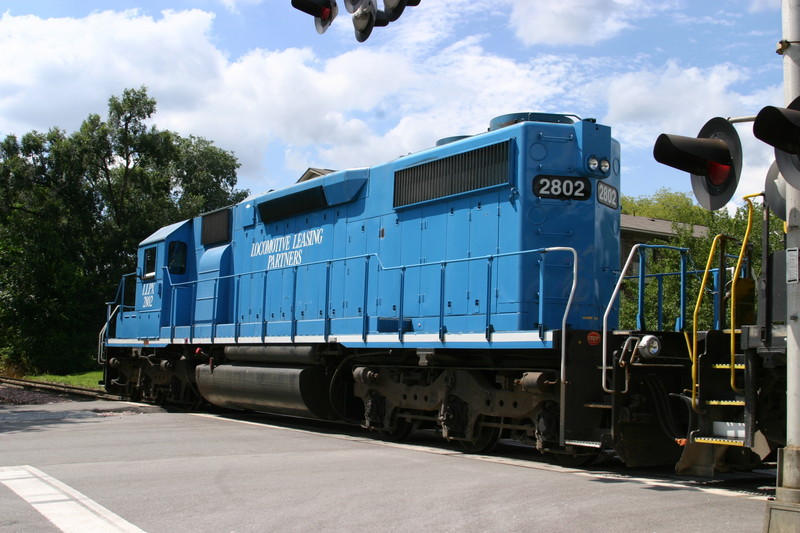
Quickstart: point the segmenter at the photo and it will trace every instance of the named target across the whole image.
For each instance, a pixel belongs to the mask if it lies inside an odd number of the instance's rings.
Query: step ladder
[[[740,448],[745,456],[750,456],[745,449],[754,447],[755,436],[753,426],[754,398],[749,398],[745,391],[750,391],[745,354],[734,352],[732,362],[720,362],[729,349],[731,331],[712,330],[704,333],[700,342],[704,351],[697,356],[696,380],[693,380],[693,393],[689,399],[693,414],[692,427],[684,446],[684,452],[676,468],[677,472],[708,476],[728,468],[723,458],[730,448]],[[738,346],[739,332],[733,331],[734,339]]]
[[[689,437],[696,443],[713,444],[744,447],[752,444],[752,438],[748,439],[747,415],[747,403],[744,392],[746,388],[744,355],[734,352],[734,362],[719,362],[714,359],[725,353],[725,346],[719,346],[721,338],[729,337],[732,332],[726,331],[719,335],[707,331],[705,343],[706,350],[700,357],[699,379],[695,385],[697,390],[695,411],[698,419],[698,430]]]

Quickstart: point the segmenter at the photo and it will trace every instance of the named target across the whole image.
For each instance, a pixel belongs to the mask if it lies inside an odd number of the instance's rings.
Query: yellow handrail
[[[697,403],[698,381],[698,339],[698,317],[713,258],[718,243],[724,236],[720,233],[713,240],[699,291],[698,297],[693,314],[692,335],[692,348],[691,352],[692,368],[692,409],[696,412],[700,412]]]
[[[747,226],[744,238],[743,238],[739,256],[737,261],[736,268],[732,277],[731,290],[730,351],[730,384],[733,391],[738,393],[743,391],[736,386],[735,379],[735,357],[736,353],[735,336],[736,331],[737,285],[750,236],[752,225],[753,204],[751,198],[762,196],[763,193],[746,195],[743,199],[748,203],[748,213]]]

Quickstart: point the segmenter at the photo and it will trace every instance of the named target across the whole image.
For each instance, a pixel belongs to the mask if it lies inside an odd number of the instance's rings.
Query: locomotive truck
[[[687,317],[686,260],[679,273],[681,309],[673,327],[648,328],[641,317],[635,328],[619,329],[619,299],[635,297],[621,286],[630,275],[643,291],[648,253],[674,253],[685,259],[686,249],[637,244],[625,260],[620,249],[620,147],[608,126],[566,114],[517,113],[494,118],[484,134],[443,139],[434,147],[367,168],[309,172],[291,187],[252,196],[237,204],[159,229],[139,244],[137,270],[123,277],[100,336],[99,357],[107,390],[133,399],[195,407],[206,402],[221,407],[360,424],[384,438],[403,440],[418,428],[431,430],[471,452],[489,452],[501,438],[516,439],[563,461],[582,462],[611,452],[628,465],[677,464],[680,471],[709,474],[732,463],[753,464],[783,442],[785,335],[780,316],[763,313],[749,325],[725,320],[726,301],[736,310],[755,288],[740,257],[735,267],[722,265],[699,274],[712,280],[700,293],[710,292],[723,311],[711,328],[697,332],[698,319]],[[773,299],[767,283],[760,283],[762,302]],[[770,271],[782,268],[779,256],[767,262]],[[639,297],[639,317],[646,300]]]

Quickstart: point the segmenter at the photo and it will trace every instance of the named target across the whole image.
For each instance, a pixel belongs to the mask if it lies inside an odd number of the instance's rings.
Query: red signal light
[[[729,176],[732,166],[720,163],[710,160],[707,164],[707,172],[706,176],[712,185],[719,186],[723,185]]]

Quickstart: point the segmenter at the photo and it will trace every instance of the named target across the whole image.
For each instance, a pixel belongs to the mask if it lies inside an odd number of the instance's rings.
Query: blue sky
[[[661,166],[652,159],[652,144],[661,131],[693,136],[710,117],[754,115],[764,105],[783,105],[781,58],[774,49],[781,37],[780,0],[423,0],[388,27],[376,28],[365,44],[355,41],[350,17],[340,1],[338,18],[323,36],[316,33],[312,18],[292,8],[290,0],[69,0],[1,0],[0,11],[0,136],[56,127],[73,132],[90,113],[105,114],[108,98],[130,87],[146,86],[159,105],[154,121],[160,128],[202,136],[235,153],[241,163],[239,186],[257,192],[292,184],[307,167],[346,168],[367,166],[431,146],[441,137],[483,132],[493,116],[520,111],[561,112],[596,118],[609,126],[622,145],[623,195],[652,195],[659,187],[691,192],[688,174]],[[737,197],[762,190],[773,151],[752,137],[751,124],[737,126],[743,141],[745,165]]]

